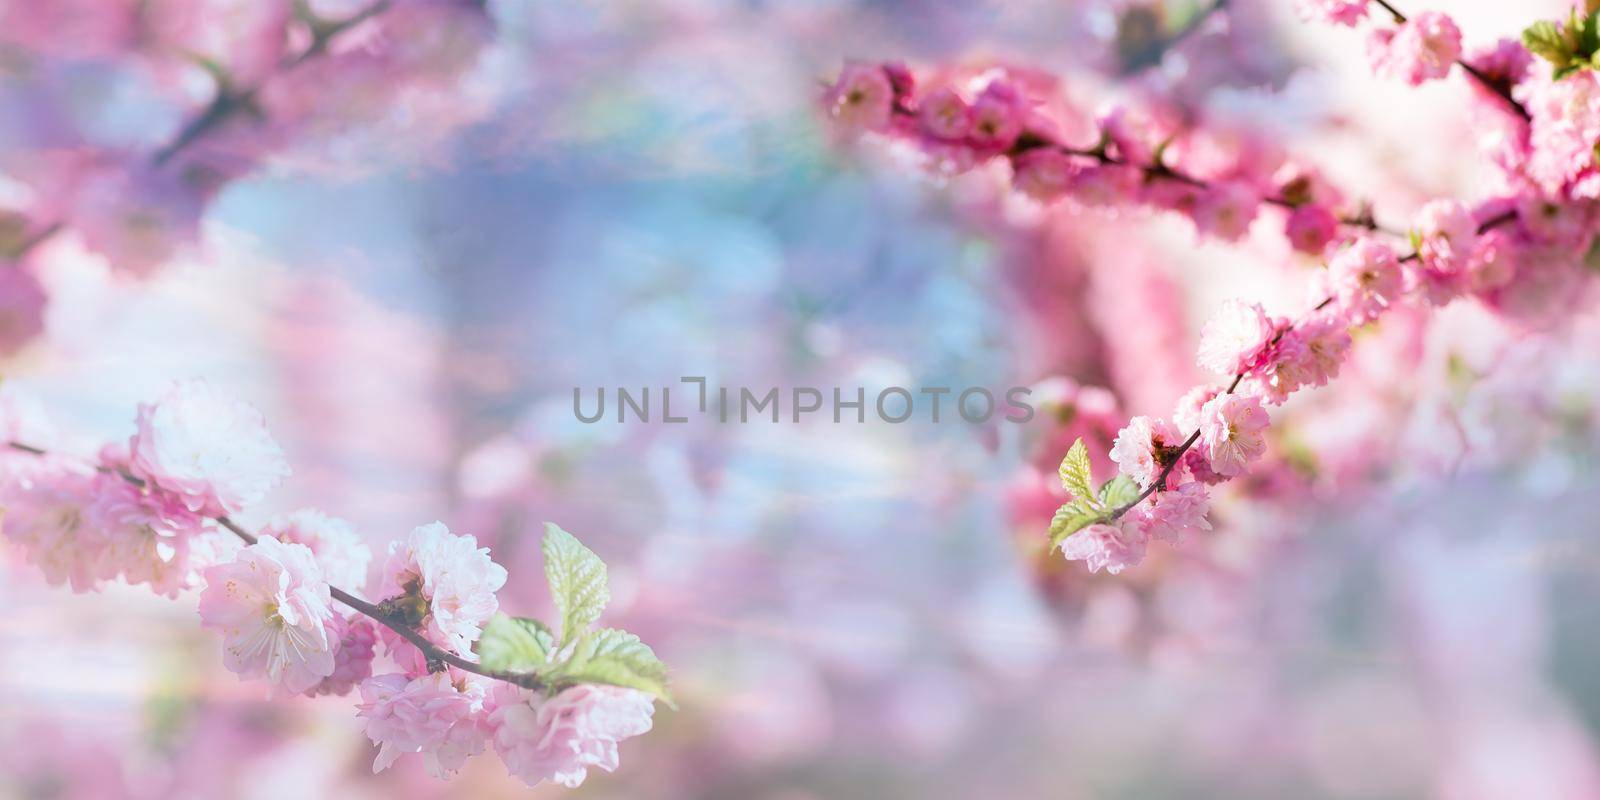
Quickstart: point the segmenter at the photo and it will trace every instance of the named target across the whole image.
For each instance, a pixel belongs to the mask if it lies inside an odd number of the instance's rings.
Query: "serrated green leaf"
[[[609,601],[606,564],[573,536],[553,523],[547,522],[542,547],[548,584],[561,620],[561,634],[557,649],[577,639],[600,615]]]
[[[1075,498],[1084,499],[1091,504],[1095,501],[1091,468],[1087,448],[1079,437],[1071,447],[1061,463],[1058,472],[1063,485]]]
[[[1141,489],[1128,475],[1120,474],[1103,484],[1099,493],[1100,500],[1103,506],[1110,509],[1117,509],[1135,500],[1139,496]]]
[[[1053,517],[1050,528],[1050,549],[1058,548],[1065,538],[1104,517],[1104,511],[1091,505],[1085,500],[1080,498],[1059,508]]]
[[[555,635],[543,623],[535,619],[498,614],[485,625],[481,637],[475,647],[481,665],[491,670],[514,672],[535,672],[547,667],[556,645]]]
[[[585,633],[577,642],[569,659],[549,676],[554,683],[598,683],[627,687],[648,693],[668,704],[673,704],[668,687],[667,668],[637,636],[620,630],[606,628]]]

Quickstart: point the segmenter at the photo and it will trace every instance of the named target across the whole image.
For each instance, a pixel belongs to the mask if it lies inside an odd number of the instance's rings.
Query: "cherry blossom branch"
[[[202,138],[210,131],[242,112],[259,113],[254,101],[260,86],[234,91],[219,75],[217,94],[204,110],[184,127],[172,141],[158,150],[152,158],[153,164],[159,167],[190,145]],[[310,16],[303,3],[296,3],[298,13],[308,20],[312,35],[311,43],[299,54],[284,60],[277,74],[286,73],[326,52],[330,43],[341,34],[387,10],[392,0],[378,0],[349,17],[335,22],[320,22]]]
[[[1463,59],[1458,58],[1454,61],[1472,78],[1503,101],[1505,105],[1526,122],[1532,119],[1530,111],[1512,96],[1509,86],[1500,81],[1496,81]],[[1390,14],[1397,24],[1405,24],[1409,18],[1395,6],[1385,0],[1374,0],[1374,2]]]
[[[1154,480],[1135,497],[1098,520],[1109,521],[1118,519],[1167,485],[1168,478],[1182,461],[1185,454],[1197,443],[1201,436],[1201,430],[1197,428],[1177,447],[1164,456],[1164,464]],[[1502,225],[1518,220],[1518,214],[1514,209],[1489,218],[1477,226],[1476,234],[1481,235]],[[1246,371],[1234,374],[1231,383],[1219,394],[1224,395],[1234,394],[1247,375]],[[1269,348],[1276,345],[1295,327],[1291,325],[1279,329],[1265,345]],[[1335,298],[1329,295],[1311,309],[1311,314],[1322,310],[1334,302]],[[1420,251],[1415,250],[1397,259],[1401,263],[1420,259]]]
[[[431,672],[441,672],[448,666],[488,678],[535,690],[546,688],[545,683],[532,673],[508,672],[491,670],[442,648],[428,640],[424,634],[394,614],[343,589],[329,585],[330,595],[341,603],[381,624],[407,640],[421,651]],[[256,544],[258,537],[225,515],[211,517],[217,523],[248,545]],[[46,449],[11,440],[6,445],[13,450],[37,456],[50,455]],[[116,469],[116,474],[135,486],[143,487],[147,484],[142,478]],[[101,472],[114,472],[110,467],[98,467]]]
[[[1075,148],[1038,138],[1025,136],[1007,153],[1007,157],[1015,157],[1035,148],[1051,148],[1065,155],[1094,158],[1103,165],[1132,167],[1140,170],[1148,180],[1161,179],[1170,180],[1200,189],[1207,190],[1214,188],[1211,183],[1177,171],[1158,160],[1148,165],[1139,164],[1111,156],[1102,146],[1090,149]],[[1398,236],[1402,233],[1379,224],[1368,211],[1357,215],[1340,217],[1338,221],[1341,225]],[[1262,197],[1261,202],[1292,211],[1300,205],[1280,195]]]

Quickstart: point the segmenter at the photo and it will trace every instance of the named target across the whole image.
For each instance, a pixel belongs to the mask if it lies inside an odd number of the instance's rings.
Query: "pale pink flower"
[[[1415,227],[1419,258],[1407,262],[1406,277],[1407,289],[1420,295],[1432,305],[1441,305],[1447,303],[1465,289],[1470,279],[1469,271],[1478,243],[1477,224],[1470,209],[1458,201],[1441,199],[1429,202],[1419,211]]]
[[[618,742],[651,730],[654,703],[650,695],[636,690],[606,685],[581,684],[563,690],[553,697],[508,686],[499,688],[500,698],[490,716],[494,747],[511,773],[533,787],[546,779],[573,789],[583,783],[591,766],[613,772],[619,765]]]
[[[998,150],[1008,150],[1022,133],[1025,111],[1023,99],[1015,86],[1004,80],[995,80],[990,82],[973,103],[971,110],[972,119],[970,140],[977,147]]]
[[[1150,486],[1159,475],[1163,466],[1157,451],[1179,446],[1182,442],[1182,435],[1166,420],[1144,416],[1133,417],[1117,435],[1110,454],[1111,460],[1118,464],[1119,471],[1131,478],[1142,488]]]
[[[1231,375],[1245,373],[1259,366],[1276,333],[1276,327],[1259,304],[1247,304],[1235,298],[1224,302],[1218,313],[1203,326],[1200,337],[1197,362],[1201,366],[1223,375]]]
[[[1570,186],[1594,184],[1588,178],[1595,174],[1595,148],[1600,139],[1600,77],[1592,70],[1583,69],[1557,80],[1544,74],[1519,86],[1517,95],[1531,115],[1529,139],[1530,155],[1526,166],[1529,174],[1548,195],[1559,195]],[[1585,192],[1580,196],[1593,197],[1593,192]]]
[[[193,539],[204,532],[210,521],[187,509],[168,494],[149,491],[126,480],[120,474],[98,474],[94,501],[89,511],[89,520],[104,539],[107,578],[117,571],[129,584],[148,584],[154,592],[174,597],[181,592],[202,585],[200,572],[211,564],[194,558]]]
[[[1105,165],[1086,165],[1077,171],[1072,187],[1071,195],[1074,200],[1083,205],[1093,207],[1109,207],[1132,201],[1137,196],[1143,181],[1143,172],[1137,168],[1123,165],[1109,164]]]
[[[470,654],[472,644],[481,634],[481,626],[499,610],[495,593],[505,584],[507,571],[491,560],[488,548],[479,548],[473,536],[452,534],[444,524],[435,522],[414,529],[405,542],[393,542],[382,574],[380,596],[386,599],[407,594],[419,597],[428,602],[427,631],[434,640],[461,654]]]
[[[1198,442],[1196,446],[1190,448],[1184,455],[1182,465],[1189,476],[1204,484],[1213,485],[1225,482],[1230,476],[1222,475],[1216,472],[1211,466],[1204,445]]]
[[[1400,297],[1403,286],[1402,270],[1393,248],[1369,238],[1362,238],[1333,256],[1328,263],[1327,286],[1335,301],[1335,307],[1354,325],[1360,325],[1375,319]]]
[[[1185,534],[1192,530],[1211,530],[1211,526],[1206,517],[1209,509],[1209,497],[1204,484],[1189,482],[1167,491],[1159,492],[1152,496],[1147,503],[1129,511],[1130,515],[1139,514],[1145,531],[1152,537],[1173,544],[1181,543]]]
[[[1243,182],[1231,181],[1217,184],[1199,193],[1191,214],[1191,218],[1199,234],[1227,241],[1235,241],[1247,233],[1259,209],[1261,198],[1258,191]]]
[[[68,584],[74,592],[98,591],[102,581],[115,576],[115,569],[108,566],[106,556],[107,543],[104,531],[92,523],[89,513],[101,485],[94,472],[79,463],[56,457],[40,457],[33,463],[21,464],[7,476],[0,490],[0,505],[4,510],[0,528],[22,551],[29,562],[40,568],[51,585]]]
[[[1486,77],[1509,87],[1516,85],[1526,78],[1533,61],[1533,56],[1519,39],[1501,38],[1491,44],[1478,46],[1464,59]],[[1470,81],[1471,86],[1481,93],[1490,93],[1488,89],[1482,86],[1476,81]],[[1501,101],[1496,97],[1496,103]]]
[[[1285,234],[1291,244],[1297,251],[1312,255],[1320,255],[1337,236],[1340,222],[1338,217],[1330,210],[1322,205],[1308,204],[1294,209],[1290,214],[1285,225]]]
[[[1265,451],[1264,431],[1270,422],[1259,397],[1238,394],[1220,395],[1209,402],[1202,408],[1199,445],[1204,446],[1209,467],[1219,475],[1233,477],[1243,473],[1250,462],[1259,458]]]
[[[365,733],[380,749],[372,767],[375,773],[384,770],[402,755],[420,752],[430,773],[439,778],[448,777],[460,768],[467,758],[483,751],[489,731],[483,716],[486,688],[477,677],[447,670],[414,678],[395,673],[373,676],[360,683],[361,702],[357,715],[364,720]]]
[[[261,532],[273,536],[282,542],[303,544],[311,550],[325,578],[331,584],[351,591],[360,591],[367,583],[368,567],[372,557],[370,549],[345,520],[330,516],[318,510],[308,508],[275,517]]]
[[[1449,15],[1434,11],[1422,11],[1395,29],[1379,29],[1374,31],[1368,41],[1368,58],[1377,74],[1402,80],[1414,86],[1426,81],[1445,77],[1454,63],[1461,55],[1461,33]]]
[[[1301,345],[1293,362],[1279,367],[1279,373],[1287,373],[1287,380],[1292,381],[1296,387],[1321,387],[1336,377],[1353,341],[1344,320],[1330,314],[1318,313],[1296,324],[1291,333]]]
[[[1178,133],[1179,127],[1170,120],[1157,118],[1148,109],[1125,105],[1115,105],[1101,112],[1097,121],[1102,134],[1107,144],[1107,154],[1125,163],[1143,166],[1153,164],[1157,147],[1161,142],[1169,140]]]
[[[1193,388],[1179,399],[1173,415],[1173,423],[1184,436],[1199,429],[1201,417],[1201,410],[1206,403],[1221,393],[1223,387],[1215,385],[1200,385]]]
[[[44,313],[47,299],[43,289],[31,271],[24,264],[0,262],[0,355],[9,355],[15,353],[43,333],[45,325]]]
[[[825,104],[829,115],[845,128],[869,131],[881,131],[888,127],[892,116],[894,97],[894,90],[889,77],[881,65],[864,63],[848,64],[825,96]]]
[[[1470,287],[1472,291],[1480,293],[1489,292],[1505,287],[1514,279],[1516,273],[1518,246],[1514,235],[1504,229],[1496,228],[1481,235],[1471,270]]]
[[[283,453],[267,431],[262,415],[248,404],[219,392],[209,384],[199,380],[177,383],[155,404],[140,404],[137,416],[137,431],[130,440],[130,469],[157,489],[173,494],[191,511],[209,516],[233,514],[261,499],[290,472]]]
[[[1090,525],[1063,539],[1060,548],[1066,560],[1082,560],[1091,572],[1097,572],[1103,569],[1112,574],[1117,574],[1129,567],[1138,565],[1145,556],[1148,538],[1148,532],[1135,522],[1124,521]]]
[[[1059,198],[1073,188],[1077,176],[1083,167],[1079,160],[1053,148],[1033,148],[1013,158],[1013,186],[1022,193],[1042,203],[1049,203]]]
[[[335,666],[331,674],[305,692],[308,696],[327,695],[344,695],[371,676],[377,638],[373,623],[363,616],[335,616],[331,628],[338,643],[335,655]]]
[[[206,585],[200,596],[199,612],[203,626],[217,631],[224,637],[224,664],[242,678],[263,677],[287,693],[303,693],[334,672],[336,640],[329,588],[309,548],[299,544],[286,544],[264,535],[257,542],[241,549],[233,561],[208,568],[204,573]]]
[[[1266,403],[1282,404],[1292,392],[1300,387],[1298,365],[1307,358],[1306,343],[1288,324],[1286,320],[1274,321],[1274,329],[1280,331],[1265,350],[1257,365],[1240,384],[1240,392],[1257,395]]]
[[[1297,0],[1297,9],[1301,17],[1306,20],[1348,26],[1355,26],[1366,16],[1370,0]]]
[[[921,130],[930,137],[946,140],[960,140],[968,135],[972,126],[972,114],[970,105],[951,87],[943,87],[930,94],[919,103],[918,116]]]

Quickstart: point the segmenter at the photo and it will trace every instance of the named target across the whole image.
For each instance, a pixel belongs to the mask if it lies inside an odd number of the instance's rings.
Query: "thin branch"
[[[383,625],[404,638],[421,651],[431,672],[441,672],[448,666],[485,677],[536,690],[545,688],[545,683],[534,674],[490,670],[477,663],[464,658],[429,641],[423,633],[405,622],[384,611],[380,607],[338,587],[330,585],[330,595],[341,603]],[[213,518],[215,522],[249,545],[257,543],[258,537],[225,515]],[[48,455],[48,450],[16,441],[11,441],[6,444],[13,450],[38,456]],[[123,478],[136,486],[145,487],[146,481],[125,472],[117,471]],[[100,467],[101,471],[111,472],[110,468]]]

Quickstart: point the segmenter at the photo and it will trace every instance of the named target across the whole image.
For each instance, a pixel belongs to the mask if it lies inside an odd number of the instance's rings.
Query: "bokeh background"
[[[1150,91],[1283,144],[1397,221],[1434,195],[1471,197],[1481,177],[1461,80],[1408,89],[1369,76],[1357,33],[1301,25],[1288,2],[1235,0],[1174,46],[1145,46],[1137,20],[1176,31],[1195,10],[1182,1],[630,0],[547,3],[494,0],[495,39],[448,96],[301,141],[216,198],[196,245],[151,279],[131,282],[67,234],[41,250],[52,300],[44,338],[3,363],[7,390],[39,401],[66,436],[92,440],[131,433],[133,408],[177,378],[204,376],[261,406],[296,472],[247,523],[309,504],[350,519],[376,548],[434,518],[481,538],[512,574],[501,605],[513,613],[548,613],[536,540],[544,519],[576,532],[612,566],[611,623],[638,632],[672,666],[680,705],[573,795],[594,798],[1600,798],[1596,393],[1600,388],[1600,318],[1584,313],[1510,323],[1464,301],[1437,315],[1395,314],[1359,342],[1342,378],[1279,411],[1271,469],[1217,496],[1214,532],[1119,576],[1092,575],[1043,551],[1054,465],[1076,435],[1104,447],[1130,413],[1163,413],[1200,376],[1191,361],[1198,322],[1231,295],[1285,307],[1302,299],[1313,266],[1267,228],[1237,245],[1200,244],[1181,220],[1036,208],[1005,193],[1003,176],[922,177],[882,147],[837,142],[817,111],[820,88],[848,58],[903,58],[914,65],[999,63],[1049,70],[1079,103]],[[568,790],[517,785],[489,755],[446,784],[405,763],[377,777],[349,699],[277,700],[226,672],[189,596],[174,603],[135,586],[74,596],[0,548],[0,797],[559,797]],[[781,424],[578,424],[571,411],[572,387],[657,387],[702,374],[719,386],[1033,386],[1042,411],[1031,423]],[[5,101],[43,96],[69,109],[91,137],[151,148],[173,136],[186,108],[110,63],[87,58],[55,71],[6,67]],[[1458,18],[1470,43],[1511,35],[1562,3],[1432,2]]]

